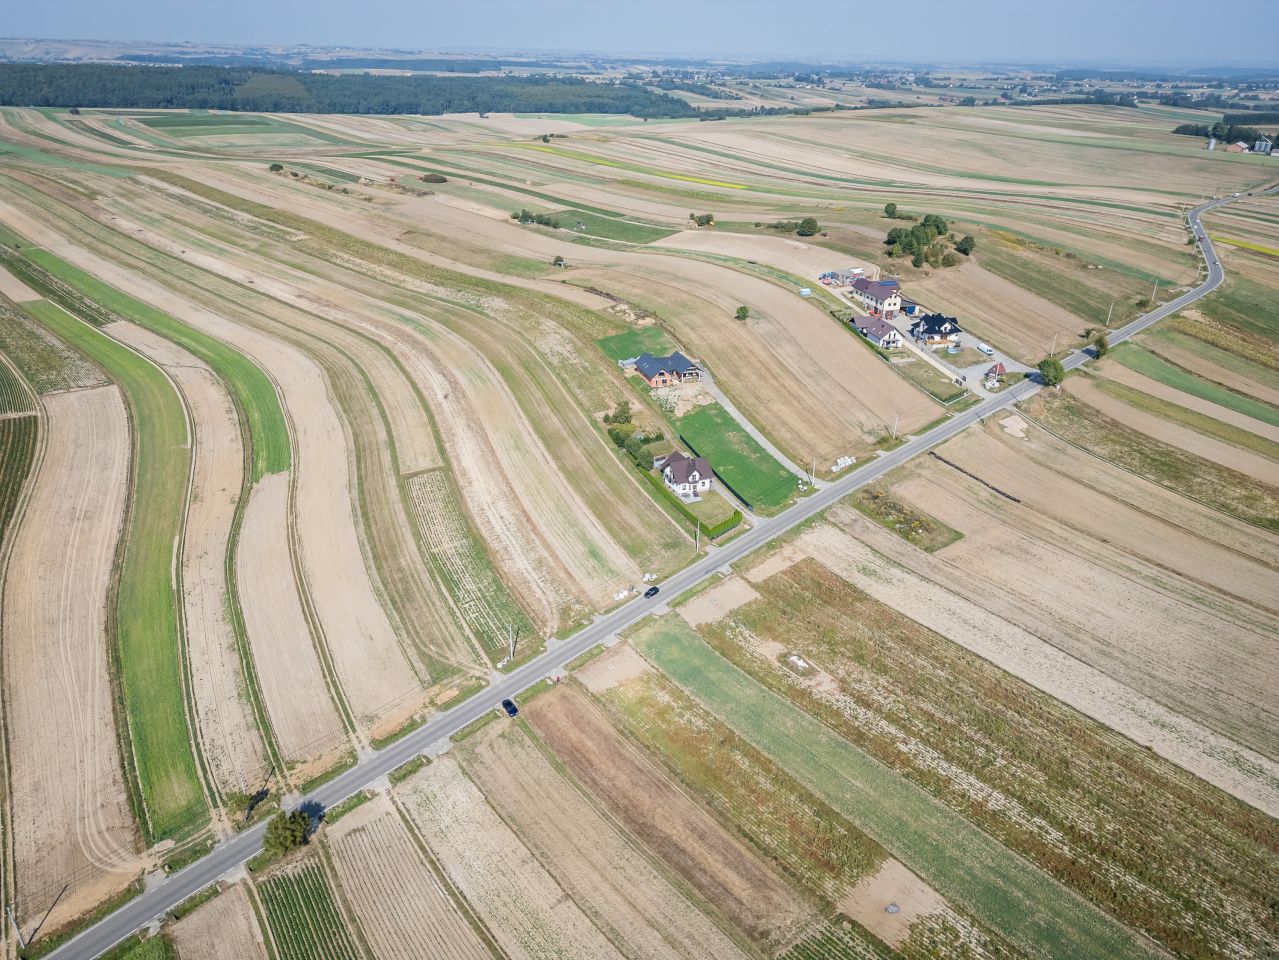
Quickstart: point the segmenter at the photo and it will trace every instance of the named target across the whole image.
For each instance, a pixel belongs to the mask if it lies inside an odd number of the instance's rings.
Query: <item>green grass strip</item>
[[[1135,344],[1125,342],[1110,353],[1118,363],[1149,378],[1193,396],[1216,404],[1274,426],[1279,426],[1279,408],[1194,375]]]
[[[179,345],[208,364],[233,393],[247,425],[252,450],[253,480],[290,469],[291,449],[287,424],[273,384],[263,371],[245,356],[224,343],[105,283],[44,249],[26,249],[27,258],[89,299],[105,307],[117,316],[130,320]]]
[[[197,770],[186,709],[174,577],[175,553],[184,520],[191,452],[183,402],[169,379],[152,363],[46,300],[22,305],[54,333],[99,363],[121,387],[128,402],[133,439],[132,487],[115,600],[116,658],[132,750],[125,749],[126,763],[131,756],[146,813],[142,826],[149,842],[183,836],[207,821],[208,813]]]
[[[774,458],[716,402],[698,408],[675,421],[679,434],[700,455],[706,456],[715,472],[754,508],[780,506],[795,493],[798,482],[796,476]]]
[[[713,713],[939,890],[955,907],[1002,932],[1036,956],[1058,960],[1076,960],[1083,957],[1148,958],[1162,955],[1129,929],[1069,891],[903,777],[879,763],[809,715],[769,691],[713,651],[676,616],[668,616],[643,627],[634,638],[640,651]]]

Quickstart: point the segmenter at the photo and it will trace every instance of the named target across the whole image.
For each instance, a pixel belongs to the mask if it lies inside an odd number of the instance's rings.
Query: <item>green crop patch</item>
[[[1132,343],[1123,343],[1110,352],[1115,361],[1136,372],[1187,394],[1216,404],[1274,426],[1279,426],[1279,408],[1199,377]]]
[[[639,244],[649,243],[674,234],[676,230],[619,218],[606,217],[575,208],[554,211],[551,216],[560,223],[562,229],[595,237]]]
[[[0,355],[0,415],[33,412],[33,403],[28,390],[13,367]],[[0,347],[7,348],[7,344],[0,343]]]
[[[753,508],[775,508],[785,503],[797,492],[798,478],[775,459],[717,403],[700,407],[675,421],[681,437],[696,453],[707,457],[716,474]]]
[[[258,889],[266,910],[267,920],[280,954],[279,960],[360,960],[361,955],[350,932],[339,913],[332,890],[319,863],[313,859],[284,870],[259,884]]]
[[[123,752],[132,759],[141,801],[143,831],[150,841],[184,836],[207,821],[208,814],[192,748],[184,694],[181,641],[173,575],[176,548],[183,526],[191,454],[183,402],[164,372],[139,355],[45,300],[23,305],[55,334],[99,363],[120,386],[128,404],[133,435],[132,504],[124,534],[115,605],[115,658],[127,729],[133,747]]]
[[[633,637],[640,651],[711,712],[880,844],[961,909],[1035,955],[1054,960],[1076,960],[1081,957],[1152,958],[1161,954],[1117,921],[1082,900],[953,811],[828,728],[824,724],[768,690],[712,650],[675,615],[646,623]]]
[[[130,320],[176,343],[208,364],[230,389],[243,416],[252,450],[253,479],[288,470],[291,464],[291,444],[286,420],[273,384],[263,371],[247,357],[230,346],[107,284],[44,249],[30,249],[26,257],[58,281],[69,286],[77,296],[99,305],[118,318]],[[67,303],[68,308],[75,312],[76,303]]]
[[[34,415],[0,419],[0,547],[4,544],[8,526],[13,517],[24,483],[31,468],[38,438],[38,420]]]
[[[207,114],[178,113],[159,116],[149,116],[137,118],[139,122],[154,129],[241,126],[273,126],[271,119],[255,115],[234,113],[230,114]]]

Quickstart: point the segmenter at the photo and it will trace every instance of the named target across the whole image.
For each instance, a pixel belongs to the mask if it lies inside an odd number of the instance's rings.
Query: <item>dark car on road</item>
[[[509,717],[515,717],[518,713],[518,708],[514,701],[508,698],[501,701],[501,706]]]
[[[656,586],[653,586],[646,590],[644,594],[645,598],[651,598],[657,595],[660,589]]]

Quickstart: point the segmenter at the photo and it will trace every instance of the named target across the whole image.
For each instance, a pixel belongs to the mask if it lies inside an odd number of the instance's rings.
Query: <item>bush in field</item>
[[[549,214],[538,214],[523,208],[518,211],[512,211],[511,218],[523,224],[532,223],[557,229],[560,227],[560,222]]]
[[[955,250],[966,256],[971,255],[976,245],[976,239],[971,235],[966,235],[955,243]]]
[[[310,820],[306,813],[298,809],[291,813],[279,813],[268,823],[264,838],[264,852],[274,856],[286,853],[306,843],[310,832]]]
[[[735,319],[739,321],[744,322],[749,318],[750,312],[748,307],[744,305],[738,307],[735,313]]]
[[[269,171],[273,173],[278,173],[283,170],[283,166],[279,162],[270,164]]]
[[[699,227],[704,227],[714,225],[714,215],[710,213],[698,214],[690,212],[689,219]]]
[[[796,232],[800,236],[814,236],[819,232],[820,228],[814,217],[806,217],[800,221],[799,225]]]
[[[420,176],[418,180],[428,183],[444,183],[448,182],[445,176],[435,173],[428,173]]]
[[[1044,358],[1037,366],[1042,382],[1047,386],[1059,386],[1064,378],[1064,370],[1060,361],[1053,358]]]
[[[890,202],[884,206],[884,217],[891,219],[897,219],[898,208],[896,203]]]

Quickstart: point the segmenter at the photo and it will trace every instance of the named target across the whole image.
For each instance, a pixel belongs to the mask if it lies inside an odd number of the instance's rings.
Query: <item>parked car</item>
[[[656,586],[652,586],[645,591],[644,596],[646,598],[651,598],[655,596],[659,593],[659,588]]]
[[[502,700],[501,705],[507,715],[512,718],[518,715],[518,708],[514,701],[510,698]]]
[[[984,343],[977,343],[977,350],[988,356],[993,356],[995,351],[992,347]]]

